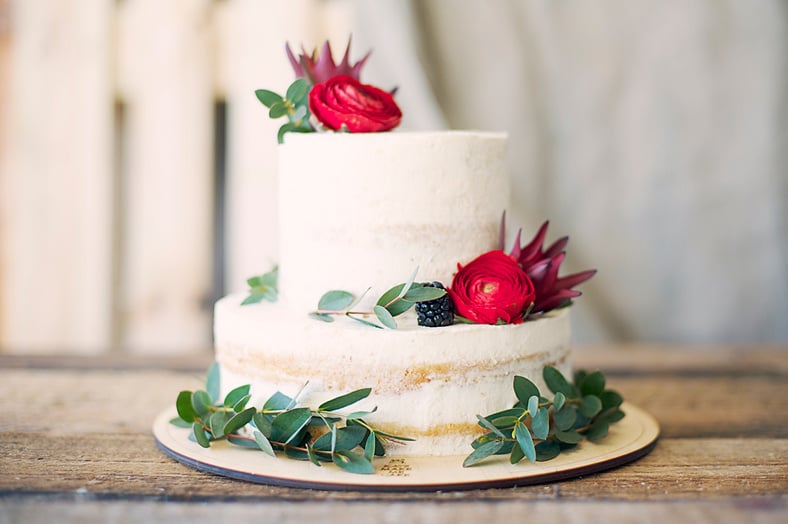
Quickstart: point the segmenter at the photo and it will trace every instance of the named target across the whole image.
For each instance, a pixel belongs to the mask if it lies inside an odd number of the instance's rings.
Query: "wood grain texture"
[[[140,518],[178,521],[198,515],[199,505],[210,500],[213,515],[236,512],[242,516],[261,504],[286,522],[296,522],[298,517],[336,511],[356,515],[360,521],[375,513],[380,521],[445,521],[462,516],[494,514],[511,517],[524,510],[554,514],[554,522],[578,522],[581,517],[608,512],[624,521],[638,521],[638,516],[654,520],[677,511],[676,522],[733,521],[745,515],[753,522],[779,522],[788,499],[788,382],[785,371],[787,349],[730,349],[704,353],[636,347],[624,349],[605,349],[577,355],[578,364],[605,369],[610,384],[631,401],[655,415],[661,424],[662,436],[654,451],[639,461],[603,473],[557,483],[518,488],[434,493],[372,493],[317,491],[251,484],[192,470],[168,458],[156,448],[150,430],[154,417],[173,402],[178,391],[200,386],[199,370],[210,359],[205,356],[195,359],[54,359],[0,356],[0,451],[0,506],[17,518],[32,515],[35,500],[47,502],[40,518],[65,506],[76,521],[87,506],[107,516],[134,500]],[[167,501],[188,503],[176,511]]]

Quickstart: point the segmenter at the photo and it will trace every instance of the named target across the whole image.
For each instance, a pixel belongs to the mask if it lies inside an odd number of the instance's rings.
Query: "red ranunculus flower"
[[[464,266],[459,265],[448,292],[454,304],[456,312],[463,317],[476,323],[495,324],[500,320],[506,323],[518,324],[522,322],[524,311],[536,298],[533,284],[527,275],[513,258],[499,250],[485,253]]]
[[[339,75],[331,78],[322,83],[314,85],[309,94],[309,109],[318,121],[329,129],[340,130],[344,124],[349,132],[370,132],[387,131],[399,125],[402,114],[391,94],[371,85],[363,84],[348,75]]]

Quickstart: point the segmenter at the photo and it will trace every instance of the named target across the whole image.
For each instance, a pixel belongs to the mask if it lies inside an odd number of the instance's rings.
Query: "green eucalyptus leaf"
[[[418,302],[424,302],[438,299],[446,295],[446,290],[434,287],[419,286],[413,287],[407,291],[403,297],[403,299],[413,303]]]
[[[574,383],[580,385],[582,382],[588,374],[585,370],[581,369],[580,369],[575,372],[574,377]]]
[[[294,399],[278,391],[277,391],[265,402],[262,409],[267,412],[273,411],[277,411],[287,409],[293,403]]]
[[[283,97],[277,93],[267,90],[263,89],[259,89],[254,92],[260,102],[265,106],[269,108],[275,104],[283,102]]]
[[[202,418],[210,412],[211,402],[210,396],[206,391],[202,390],[198,390],[193,392],[191,398],[191,402],[194,412]]]
[[[496,412],[484,417],[498,427],[502,425],[499,421],[499,419],[509,420],[513,418],[518,419],[523,417],[526,411],[524,408],[516,407]]]
[[[513,428],[516,423],[521,419],[515,416],[501,416],[494,419],[487,418],[494,426],[500,429],[509,429]]]
[[[307,455],[310,462],[315,465],[319,467],[322,467],[320,460],[318,456],[315,452],[312,446],[307,445],[306,450],[307,448]]]
[[[484,417],[477,415],[479,425],[489,430],[501,438],[503,439],[507,438],[505,436],[497,427]]]
[[[206,390],[213,404],[219,401],[220,391],[220,368],[218,362],[214,361],[208,370],[206,378]]]
[[[229,413],[222,411],[217,411],[210,416],[208,420],[208,426],[212,435],[216,438],[224,436],[224,427],[226,423],[231,417]]]
[[[266,438],[270,437],[271,433],[272,425],[272,417],[269,415],[264,415],[260,412],[256,412],[253,417],[252,421],[254,425]]]
[[[556,430],[554,433],[555,436],[559,441],[570,444],[577,444],[583,440],[583,436],[576,431],[571,430],[567,431]]]
[[[260,450],[274,458],[275,454],[273,448],[269,440],[265,436],[264,434],[259,431],[254,431],[253,434],[256,443]]]
[[[276,416],[272,422],[272,427],[271,440],[287,444],[296,437],[299,433],[309,422],[311,418],[311,410],[308,408],[297,408],[282,413]]]
[[[256,412],[256,408],[250,407],[236,414],[229,419],[224,426],[223,432],[226,436],[238,430],[250,422]]]
[[[264,293],[252,293],[244,299],[241,303],[241,305],[249,305],[258,303],[264,300],[266,296]]]
[[[285,97],[289,100],[295,105],[303,100],[307,94],[309,90],[309,85],[307,81],[303,77],[295,80],[288,88]]]
[[[238,401],[244,397],[249,394],[250,389],[250,385],[246,384],[238,387],[229,392],[225,397],[223,403],[224,407],[233,407]]]
[[[247,437],[234,434],[228,434],[227,437],[227,441],[235,445],[243,447],[258,449],[258,445],[255,440],[251,439]]]
[[[550,419],[548,410],[544,407],[539,410],[532,420],[532,429],[534,436],[538,439],[543,440],[547,438],[549,431],[549,421]]]
[[[386,327],[390,329],[396,329],[397,325],[391,313],[383,306],[375,305],[373,309],[379,321]]]
[[[242,411],[244,409],[251,398],[251,394],[247,394],[236,402],[232,407],[233,411],[237,413]]]
[[[337,466],[346,471],[357,474],[370,474],[374,473],[374,467],[370,461],[362,455],[349,451],[338,451],[332,454],[332,460]]]
[[[602,410],[602,402],[597,396],[593,395],[585,395],[579,408],[579,412],[585,417],[592,418]]]
[[[561,447],[559,443],[555,441],[543,441],[535,446],[536,456],[536,461],[540,462],[550,460],[554,458],[559,455],[561,451]]]
[[[179,417],[172,418],[169,422],[173,425],[177,427],[184,428],[191,428],[192,426],[192,422],[187,421],[183,419],[179,416]]]
[[[531,434],[526,425],[521,422],[515,426],[515,437],[519,446],[526,457],[531,463],[535,462],[535,446]]]
[[[540,398],[536,395],[532,395],[528,400],[527,406],[529,414],[533,417],[538,413],[539,407],[539,402]]]
[[[318,309],[328,311],[342,311],[353,303],[355,297],[349,292],[341,290],[331,290],[322,295],[318,304]]]
[[[316,440],[313,446],[316,449],[323,450],[344,451],[351,450],[360,444],[365,438],[367,433],[366,429],[360,426],[347,426],[349,427],[340,428],[333,432],[325,434]],[[332,447],[332,433],[336,436]]]
[[[571,385],[561,373],[559,370],[551,366],[546,366],[543,370],[543,379],[550,390],[554,393],[562,392],[566,396],[571,398],[573,395],[573,389]]]
[[[360,419],[376,412],[378,407],[376,405],[372,410],[368,411],[358,411],[350,413],[346,416],[346,420],[350,421]]]
[[[592,395],[597,396],[601,395],[605,388],[605,377],[600,371],[596,371],[584,377],[581,382],[576,382],[580,388],[582,395]]]
[[[517,446],[513,446],[511,450],[510,457],[510,463],[515,464],[519,463],[524,457],[525,459],[525,455],[522,450],[522,449],[519,445]]]
[[[340,396],[327,401],[323,403],[318,407],[318,411],[334,411],[351,405],[369,396],[371,392],[371,388],[363,388]]]
[[[195,422],[192,427],[192,433],[196,441],[201,447],[206,448],[210,448],[210,442],[208,436],[203,428],[202,424]]]
[[[382,294],[376,303],[378,305],[385,307],[399,297],[406,285],[406,283],[402,283],[392,287]]]
[[[176,400],[176,406],[179,417],[184,421],[190,423],[194,421],[196,415],[192,405],[192,392],[184,390],[180,392]]]
[[[513,384],[514,392],[517,398],[523,407],[527,406],[529,398],[533,396],[539,397],[540,395],[538,388],[533,382],[526,378],[521,376],[515,376]]]
[[[348,313],[347,317],[352,319],[367,326],[368,326],[380,329],[384,329],[383,327],[368,321],[364,319],[354,315],[349,315]]]
[[[585,434],[586,438],[590,441],[594,442],[600,440],[605,437],[608,433],[609,429],[609,425],[607,421],[601,420],[603,421],[596,421],[591,427]]]
[[[376,450],[378,441],[376,437],[375,433],[370,431],[366,437],[364,448],[364,456],[367,460],[371,461],[375,455]]]
[[[564,405],[566,398],[564,394],[560,392],[559,392],[555,394],[554,401],[554,407],[555,411],[560,411]]]
[[[558,429],[564,431],[568,430],[572,427],[575,422],[577,418],[577,412],[570,406],[564,406],[564,408],[557,412],[554,412],[553,418],[556,425]]]
[[[309,455],[307,451],[287,446],[284,449],[285,455],[289,458],[296,460],[309,461]]]
[[[281,102],[276,102],[272,104],[269,110],[269,117],[273,119],[279,118],[287,114],[289,110],[288,104],[284,101],[279,101]]]
[[[293,114],[289,115],[290,124],[291,122],[294,127],[293,132],[298,128],[300,123],[308,114],[308,107],[305,105],[295,105],[295,110]]]
[[[495,439],[497,440],[491,440],[477,447],[471,454],[467,456],[463,463],[463,467],[469,467],[497,453],[502,447],[504,443],[502,440]]]
[[[311,317],[318,320],[329,323],[334,322],[334,317],[333,319],[332,315],[327,314],[323,314],[315,312],[312,312],[308,314]]]
[[[617,407],[614,407],[603,410],[597,417],[596,420],[603,420],[611,424],[619,421],[625,417],[625,413],[621,409]]]
[[[615,391],[611,390],[606,390],[600,394],[600,399],[603,405],[603,409],[607,409],[615,407],[619,407],[623,402],[623,399],[620,394]]]

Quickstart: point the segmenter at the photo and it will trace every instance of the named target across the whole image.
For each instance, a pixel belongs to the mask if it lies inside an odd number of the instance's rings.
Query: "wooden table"
[[[741,347],[695,348],[628,346],[611,348],[582,348],[577,351],[576,366],[605,371],[610,385],[620,391],[627,400],[651,412],[661,424],[662,436],[651,454],[634,463],[599,474],[558,483],[519,488],[429,493],[373,493],[314,491],[251,484],[199,472],[171,460],[156,448],[151,433],[152,420],[162,409],[173,404],[178,390],[198,387],[211,355],[178,359],[25,357],[0,356],[0,522],[136,521],[153,522],[188,522],[210,518],[217,522],[248,521],[304,522],[308,521],[383,522],[527,521],[562,522],[616,521],[631,522],[787,522],[788,481],[788,347],[765,348]]]

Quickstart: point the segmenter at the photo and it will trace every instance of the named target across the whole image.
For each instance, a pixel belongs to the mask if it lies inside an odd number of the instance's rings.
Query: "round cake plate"
[[[174,407],[166,409],[154,421],[153,432],[157,445],[165,454],[186,465],[202,471],[251,482],[278,486],[330,490],[375,491],[439,491],[521,486],[564,480],[598,472],[625,464],[646,455],[655,446],[659,433],[659,425],[651,415],[627,402],[621,406],[626,417],[611,426],[609,434],[597,444],[587,441],[549,461],[532,463],[526,460],[511,466],[506,455],[492,457],[471,467],[463,468],[462,463],[466,455],[450,456],[404,456],[375,458],[376,473],[371,475],[351,474],[329,463],[317,467],[310,462],[270,456],[255,449],[236,446],[224,441],[214,442],[210,448],[203,448],[188,438],[191,429],[178,427],[168,422],[178,415]]]

